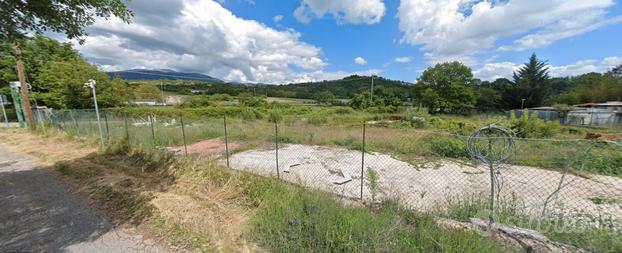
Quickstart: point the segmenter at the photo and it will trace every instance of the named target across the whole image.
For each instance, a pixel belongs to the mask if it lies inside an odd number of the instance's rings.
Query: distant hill
[[[119,75],[122,79],[127,80],[192,80],[209,82],[216,83],[223,83],[223,81],[219,79],[206,75],[198,73],[192,73],[178,72],[173,70],[163,69],[156,70],[138,69],[131,69],[129,70],[124,70],[120,71],[108,72],[107,73],[110,77],[114,77],[115,75]]]
[[[281,97],[307,99],[313,99],[318,92],[329,91],[334,94],[337,98],[351,98],[356,94],[369,91],[371,87],[371,76],[362,76],[354,75],[342,79],[336,80],[301,83],[295,83],[279,85],[255,84],[212,83],[202,82],[191,82],[163,83],[164,90],[181,94],[196,94],[196,92],[207,94],[227,94],[235,96],[243,92],[274,97]],[[392,93],[403,99],[405,99],[411,96],[412,84],[407,82],[392,80],[380,77],[374,77],[374,84],[375,92],[380,93]]]

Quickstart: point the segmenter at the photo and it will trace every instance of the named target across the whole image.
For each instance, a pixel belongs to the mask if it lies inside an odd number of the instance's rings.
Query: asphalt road
[[[39,167],[36,163],[24,156],[10,151],[0,144],[0,252],[135,252],[163,252],[162,248],[156,245],[152,240],[143,238],[138,232],[130,228],[116,228],[107,220],[102,212],[88,205],[85,199],[71,192],[70,188],[58,179],[57,175],[51,171]]]

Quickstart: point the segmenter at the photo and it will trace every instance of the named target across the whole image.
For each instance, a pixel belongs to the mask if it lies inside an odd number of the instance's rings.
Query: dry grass
[[[250,243],[242,236],[251,210],[238,202],[242,193],[235,178],[226,174],[216,175],[205,167],[219,167],[212,160],[184,160],[159,164],[149,164],[138,154],[119,154],[97,153],[96,144],[86,144],[60,134],[36,135],[24,130],[12,129],[0,131],[0,141],[14,151],[27,154],[43,165],[56,169],[64,175],[63,179],[98,205],[107,210],[109,214],[119,225],[128,224],[138,225],[148,235],[162,239],[173,245],[172,249],[182,251],[191,250],[229,252],[240,252],[261,251],[254,244]],[[148,168],[162,166],[167,168]]]

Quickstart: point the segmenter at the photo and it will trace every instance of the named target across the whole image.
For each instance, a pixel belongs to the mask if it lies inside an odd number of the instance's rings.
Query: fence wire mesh
[[[460,219],[489,214],[491,183],[494,194],[492,215],[499,221],[533,229],[535,219],[538,226],[551,223],[611,230],[622,232],[622,146],[615,142],[585,140],[512,138],[513,145],[506,160],[494,164],[491,175],[489,165],[472,157],[467,146],[473,137],[466,133],[457,134],[387,126],[378,121],[351,125],[330,125],[306,119],[286,118],[276,122],[268,120],[247,120],[237,117],[213,117],[200,119],[149,115],[138,116],[102,111],[102,129],[106,145],[126,139],[131,146],[138,149],[153,150],[213,158],[232,169],[267,176],[274,176],[291,183],[336,194],[343,197],[374,203],[390,200],[412,209]],[[81,139],[99,138],[95,112],[86,110],[55,111],[42,119],[49,126]]]

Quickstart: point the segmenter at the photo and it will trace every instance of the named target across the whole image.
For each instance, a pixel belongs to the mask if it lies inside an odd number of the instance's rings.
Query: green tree
[[[325,90],[316,94],[315,93],[314,100],[319,104],[332,104],[336,99],[336,98],[333,93],[328,90]]]
[[[74,0],[70,1],[62,0],[48,0],[34,1],[12,0],[4,0],[0,2],[0,40],[5,40],[12,44],[19,80],[23,85],[26,81],[25,74],[22,58],[21,40],[29,33],[40,34],[45,31],[51,31],[65,34],[70,39],[77,39],[80,43],[84,42],[83,36],[86,35],[84,27],[94,24],[96,17],[107,18],[111,16],[115,16],[128,23],[134,13],[127,9],[123,1],[119,0]],[[35,123],[29,103],[25,103],[24,108],[27,114],[30,127],[35,129]],[[25,84],[21,88],[24,100],[29,101],[29,92]]]
[[[622,96],[622,78],[610,74],[592,73],[588,73],[572,78],[573,85],[572,88],[564,92],[553,97],[551,100],[554,103],[571,104],[569,105],[588,102],[604,102],[610,100],[619,100]]]
[[[98,102],[100,106],[105,107],[114,106],[124,102],[125,94],[127,94],[127,90],[124,82],[118,78],[110,80],[107,74],[101,72],[94,66],[81,59],[76,59],[67,61],[51,61],[41,68],[35,84],[41,89],[33,94],[37,100],[50,107],[62,109],[79,108],[90,108],[94,107],[91,90],[84,87],[84,83],[90,79],[94,79],[97,83],[96,88],[98,96]]]
[[[609,75],[610,75],[617,77],[621,77],[622,79],[622,64],[620,64],[620,65],[612,67],[607,73]]]
[[[506,87],[503,93],[503,100],[508,109],[512,109],[521,108],[522,105],[527,108],[532,107],[537,107],[542,106],[547,98],[550,94],[551,89],[550,85],[549,68],[546,62],[538,59],[535,53],[533,53],[528,62],[523,65],[518,71],[513,73],[513,81],[511,85]]]
[[[70,43],[61,43],[53,39],[40,35],[35,35],[35,37],[22,40],[22,58],[27,71],[26,76],[26,80],[31,84],[34,91],[40,90],[36,84],[36,80],[41,68],[51,61],[62,61],[75,60],[80,58],[79,53],[73,49]],[[0,86],[6,85],[11,81],[16,81],[18,78],[15,70],[16,62],[11,50],[10,44],[5,40],[1,42],[0,53]]]
[[[155,100],[161,102],[162,102],[162,97],[161,90],[153,84],[147,83],[143,83],[134,88],[133,92],[135,100],[136,99],[142,99]]]
[[[473,87],[474,78],[470,68],[459,62],[455,61],[437,64],[433,67],[426,69],[418,80],[418,84],[423,87],[423,92],[420,96],[421,101],[429,108],[431,112],[450,113],[468,113],[474,108],[477,97]]]

